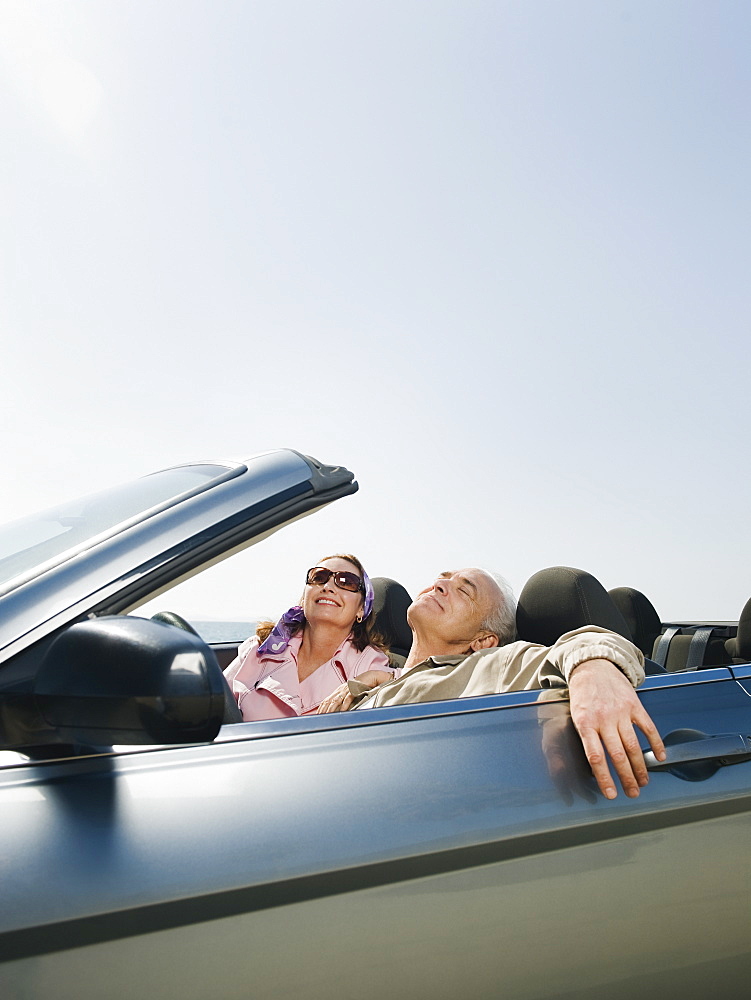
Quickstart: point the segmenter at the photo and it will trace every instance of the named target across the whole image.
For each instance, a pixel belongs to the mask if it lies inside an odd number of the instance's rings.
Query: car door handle
[[[665,761],[658,761],[651,750],[644,754],[647,769],[651,771],[666,770],[695,762],[711,762],[718,767],[751,759],[751,737],[738,733],[709,735],[697,730],[674,730],[664,738],[666,757]]]

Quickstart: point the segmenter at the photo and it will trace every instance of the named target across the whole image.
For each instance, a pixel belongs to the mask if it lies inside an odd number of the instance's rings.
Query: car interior
[[[747,663],[751,663],[751,599],[746,603],[738,622],[661,622],[658,612],[644,594],[632,588],[620,587],[608,592],[596,578],[583,570],[559,566],[541,570],[529,579],[519,595],[517,614],[517,632],[520,639],[548,646],[565,633],[591,624],[606,628],[634,641],[644,652],[646,673],[655,675]],[[375,626],[394,666],[404,666],[411,642],[411,632],[407,623],[407,612],[412,598],[404,586],[392,578],[373,577]],[[199,644],[205,652],[209,646],[214,655],[204,662],[223,725],[243,722],[242,715],[222,671],[230,665],[246,635],[242,634],[231,641],[216,642],[209,638]],[[175,612],[163,610],[151,616],[152,621],[191,633],[200,640],[204,623],[193,624]],[[56,699],[58,692],[39,691],[41,670],[35,682],[35,695]],[[45,755],[51,753],[47,739],[38,741]],[[115,633],[104,637],[108,643],[115,641]],[[52,671],[57,685],[60,670]],[[254,627],[249,621],[246,625],[249,634]],[[76,736],[77,741],[86,744],[84,737]],[[148,623],[148,618],[138,617],[138,621]],[[213,725],[219,725],[215,711]],[[107,623],[107,617],[94,620]]]
[[[634,642],[644,652],[646,674],[651,675],[751,662],[751,599],[745,604],[738,623],[662,622],[656,608],[643,593],[631,587],[619,587],[608,591],[591,573],[575,568],[558,566],[541,570],[530,578],[519,595],[517,614],[517,638],[549,646],[565,633],[587,625],[598,625],[620,634]],[[405,587],[389,577],[374,577],[372,581],[375,595],[374,610],[376,629],[383,639],[393,666],[403,666],[411,643],[411,634],[407,621],[407,611],[412,599]],[[221,669],[226,669],[236,654],[238,643],[211,643]],[[195,631],[185,620],[171,612],[163,612],[153,617]],[[230,693],[224,723],[240,721]]]

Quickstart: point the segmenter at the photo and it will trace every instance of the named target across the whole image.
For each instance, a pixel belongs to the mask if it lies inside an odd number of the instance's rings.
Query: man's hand
[[[347,683],[343,683],[321,702],[317,710],[317,714],[323,714],[348,710],[353,701],[353,697],[350,691]]]
[[[607,659],[595,659],[583,662],[574,669],[569,678],[570,705],[571,717],[581,739],[585,753],[594,776],[603,795],[609,799],[616,798],[617,791],[606,760],[609,755],[625,793],[631,797],[637,797],[640,789],[648,783],[647,770],[634,728],[635,724],[645,734],[658,760],[665,760],[665,750],[657,729],[639,700],[632,685],[620,670]]]
[[[354,698],[360,696],[352,694],[346,682],[337,688],[326,698],[320,704],[317,710],[318,714],[322,714],[340,711],[347,711],[353,703]],[[384,670],[372,669],[357,675],[354,680],[365,687],[373,688],[392,679],[393,673]]]

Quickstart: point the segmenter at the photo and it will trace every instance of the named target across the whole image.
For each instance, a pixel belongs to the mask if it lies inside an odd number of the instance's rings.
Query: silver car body
[[[212,742],[105,749],[30,753],[0,768],[0,850],[3,906],[0,912],[0,997],[127,998],[354,997],[544,997],[723,996],[744,986],[751,970],[748,839],[751,784],[751,665],[648,677],[641,698],[663,734],[676,734],[670,768],[655,771],[639,798],[607,801],[596,790],[562,699],[537,691],[316,717],[223,726]],[[0,708],[10,713],[54,639],[89,616],[120,614],[149,593],[298,516],[356,489],[351,474],[284,451],[228,468],[226,478],[96,541],[37,577],[22,584],[0,598],[5,629],[0,674]],[[707,739],[687,762],[690,731],[724,739],[714,747]]]

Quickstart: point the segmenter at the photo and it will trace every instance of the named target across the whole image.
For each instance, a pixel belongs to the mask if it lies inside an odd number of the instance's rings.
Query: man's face
[[[497,583],[487,572],[475,567],[441,573],[432,585],[422,590],[408,610],[407,617],[411,628],[420,636],[455,647],[469,648],[470,643],[483,633],[481,625],[498,603],[501,593]]]

